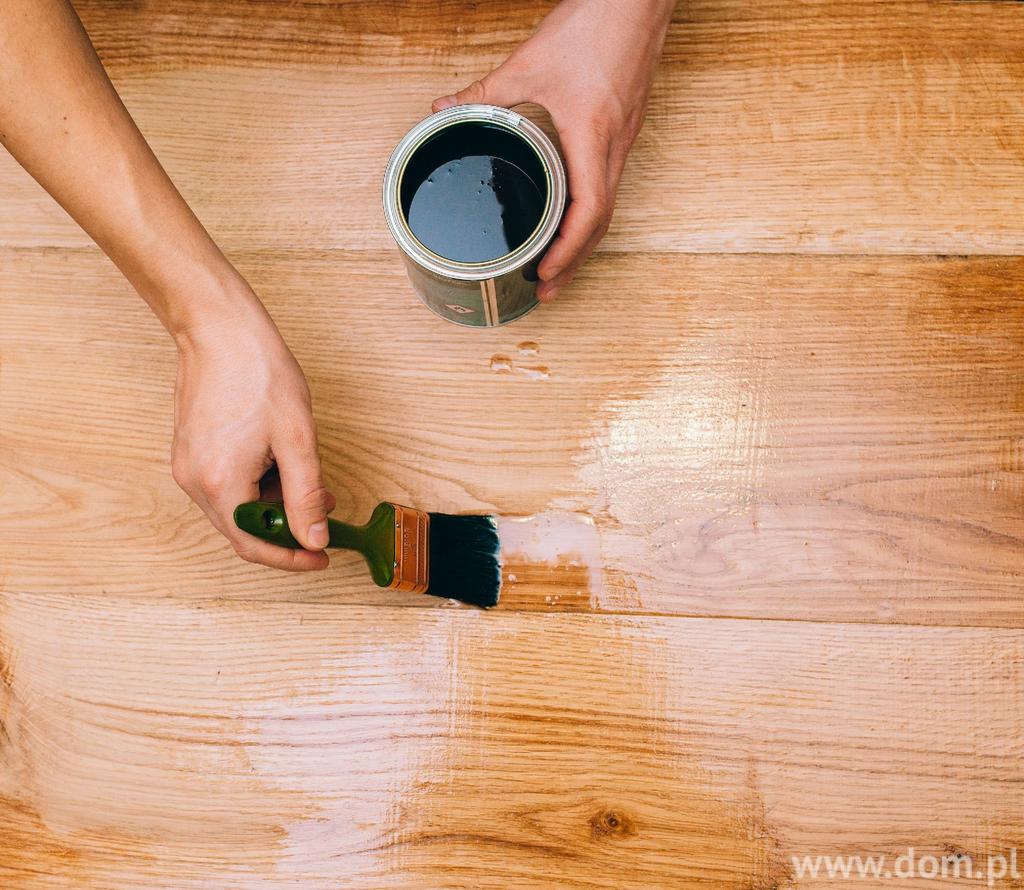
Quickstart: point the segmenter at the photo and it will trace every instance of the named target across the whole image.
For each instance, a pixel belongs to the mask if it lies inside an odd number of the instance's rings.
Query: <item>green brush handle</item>
[[[362,554],[367,563],[374,581],[378,586],[385,587],[390,585],[394,575],[395,514],[393,505],[384,501],[376,507],[368,523],[357,527],[328,517],[329,547],[354,550]],[[293,549],[302,549],[301,545],[291,533],[283,505],[269,502],[249,502],[239,505],[234,512],[234,523],[242,530],[268,542]]]

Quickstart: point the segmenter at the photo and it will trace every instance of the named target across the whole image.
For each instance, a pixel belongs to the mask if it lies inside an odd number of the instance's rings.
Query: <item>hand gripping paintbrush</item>
[[[364,556],[375,584],[381,587],[454,599],[486,608],[495,606],[498,602],[501,574],[498,557],[499,543],[495,522],[492,516],[430,513],[384,502],[377,506],[366,525],[356,526],[328,518],[329,547],[356,550]],[[250,502],[239,505],[234,512],[235,523],[243,531],[280,546],[299,549],[303,546],[291,535],[283,505],[269,502]]]

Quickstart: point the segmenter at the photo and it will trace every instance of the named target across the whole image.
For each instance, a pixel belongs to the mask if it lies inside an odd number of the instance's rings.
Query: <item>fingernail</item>
[[[456,104],[456,98],[453,94],[439,99],[434,102],[434,106],[437,111],[443,110]]]
[[[542,289],[539,293],[539,299],[546,302],[554,301],[558,294],[558,289],[552,286]]]
[[[321,550],[327,546],[329,539],[328,530],[326,520],[312,524],[309,528],[308,533],[308,539],[312,547]]]

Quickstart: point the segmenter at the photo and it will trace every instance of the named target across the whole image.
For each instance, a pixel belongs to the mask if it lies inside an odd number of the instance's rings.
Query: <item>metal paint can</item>
[[[565,167],[555,145],[537,125],[520,114],[500,107],[478,104],[448,108],[421,121],[402,139],[391,156],[384,175],[383,202],[388,226],[400,249],[411,283],[418,296],[435,314],[460,325],[485,327],[505,324],[525,315],[538,304],[536,292],[538,282],[537,269],[544,252],[556,234],[565,208],[567,192]],[[451,258],[424,244],[410,226],[414,194],[427,180],[425,171],[439,158],[473,151],[466,144],[483,145],[491,156],[516,167],[538,189],[537,202],[525,219],[507,219],[518,211],[514,201],[501,209],[506,238],[510,226],[521,225],[522,243],[506,245],[508,253],[483,259]],[[452,235],[457,237],[457,225],[467,209],[452,201],[436,214],[438,226],[452,225]],[[453,157],[453,164],[480,159]]]

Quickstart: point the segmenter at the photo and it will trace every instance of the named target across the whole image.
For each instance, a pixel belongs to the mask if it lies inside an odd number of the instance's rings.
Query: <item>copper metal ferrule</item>
[[[429,513],[393,504],[395,513],[395,549],[394,572],[389,588],[412,593],[424,593],[429,585]]]

